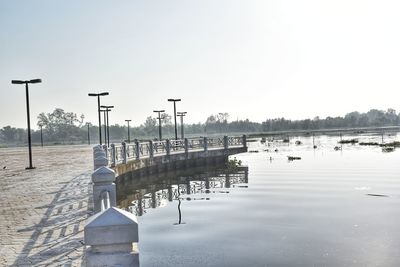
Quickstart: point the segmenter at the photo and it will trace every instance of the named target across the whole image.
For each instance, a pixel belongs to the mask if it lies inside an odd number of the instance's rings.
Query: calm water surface
[[[249,168],[240,168],[237,173],[226,173],[222,171],[213,171],[208,174],[195,174],[159,179],[152,178],[126,182],[119,185],[120,205],[137,214],[140,226],[140,259],[142,267],[161,266],[400,266],[400,233],[399,229],[400,213],[400,149],[384,154],[380,147],[368,147],[356,145],[343,145],[341,151],[334,150],[339,137],[320,136],[314,139],[318,149],[313,149],[312,137],[291,138],[290,144],[279,142],[263,144],[256,142],[249,143],[250,149],[260,152],[235,155]],[[381,141],[381,136],[356,136],[361,141]],[[301,157],[301,160],[288,162],[288,155]],[[385,142],[395,140],[396,136],[386,137]],[[303,144],[295,145],[295,140],[300,140]]]

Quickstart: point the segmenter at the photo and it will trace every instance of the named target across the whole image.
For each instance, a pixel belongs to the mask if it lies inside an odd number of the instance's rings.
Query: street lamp
[[[162,119],[161,117],[161,113],[166,111],[164,110],[155,110],[152,112],[158,113],[159,127],[159,139],[161,142],[162,138],[162,132],[161,119]]]
[[[183,121],[183,117],[186,116],[187,112],[177,112],[177,116],[179,116],[181,121],[181,139],[184,139],[184,128]]]
[[[88,122],[86,123],[87,127],[87,135],[88,145],[90,145],[90,123]]]
[[[109,146],[109,119],[108,112],[111,111],[112,108],[114,108],[114,106],[106,106],[102,105],[101,108],[104,108],[105,114],[105,121],[107,136],[107,146]]]
[[[43,147],[43,129],[42,131],[43,125],[41,124],[39,124],[40,130],[41,143],[41,147]]]
[[[103,92],[101,93],[89,93],[88,96],[93,96],[97,97],[98,103],[98,111],[99,127],[99,144],[102,145],[101,134],[101,123],[100,106],[100,96],[105,96],[109,95],[109,92]]]
[[[29,98],[29,92],[28,85],[29,83],[33,84],[36,83],[40,83],[43,81],[40,79],[33,79],[31,80],[25,80],[27,81],[19,80],[12,80],[11,83],[14,84],[25,84],[26,93],[26,97],[27,117],[28,137],[29,157],[29,167],[25,168],[28,169],[34,169],[33,165],[32,164],[32,158],[31,137],[30,118]]]
[[[128,126],[128,143],[130,143],[130,125],[129,124],[131,120],[130,119],[126,119],[128,120],[124,120],[127,122]]]
[[[174,102],[174,115],[175,131],[175,140],[179,139],[177,137],[177,129],[176,114],[176,102],[180,102],[182,100],[180,99],[168,99],[169,102]]]

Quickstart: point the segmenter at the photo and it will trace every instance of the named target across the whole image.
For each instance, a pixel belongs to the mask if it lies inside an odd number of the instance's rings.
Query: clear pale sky
[[[123,124],[125,119],[132,119],[135,126],[141,123],[156,109],[165,109],[171,114],[173,105],[166,98],[182,98],[177,111],[188,111],[187,122],[204,121],[211,113],[228,112],[233,120],[247,118],[256,121],[279,117],[295,119],[344,115],[348,112],[356,110],[364,112],[372,108],[386,109],[390,107],[400,111],[400,1],[336,0],[273,0],[257,0],[137,1],[41,1],[14,1],[0,0],[0,126],[26,127],[25,93],[23,85],[11,85],[11,80],[41,78],[43,83],[30,86],[31,112],[32,122],[36,129],[36,115],[41,112],[50,112],[57,107],[84,114],[89,122],[97,123],[96,99],[87,97],[88,92],[110,91],[110,95],[103,98],[103,104],[117,106],[110,116],[110,122]]]

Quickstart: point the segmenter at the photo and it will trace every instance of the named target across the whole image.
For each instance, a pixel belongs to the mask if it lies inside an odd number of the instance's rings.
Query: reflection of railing
[[[109,148],[105,148],[107,158],[111,166],[115,166],[117,164],[125,163],[129,160],[144,158],[181,153],[187,153],[191,151],[206,151],[210,149],[227,149],[235,147],[246,147],[246,136],[238,137],[231,137],[226,136],[222,137],[214,137],[210,138],[206,137],[198,138],[188,138],[176,140],[168,140],[141,142],[136,141],[132,143],[123,143],[119,145],[112,144]]]
[[[194,200],[207,200],[210,198],[203,196],[197,197],[191,195],[207,194],[217,192],[226,193],[227,191],[221,189],[227,189],[235,185],[248,183],[248,172],[247,167],[241,167],[236,173],[223,173],[212,175],[204,175],[187,178],[183,181],[180,179],[172,181],[168,180],[163,182],[153,184],[149,183],[140,184],[140,183],[132,185],[136,193],[126,196],[125,200],[120,201],[119,205],[124,206],[127,210],[136,215],[139,216],[143,215],[147,209],[155,208],[165,206],[167,202],[170,202],[174,200],[183,200],[187,199]]]

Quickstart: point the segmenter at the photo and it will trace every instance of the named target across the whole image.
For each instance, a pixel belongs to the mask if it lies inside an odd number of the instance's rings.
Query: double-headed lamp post
[[[105,113],[105,122],[107,137],[107,143],[105,140],[105,144],[106,142],[108,147],[109,145],[109,119],[108,112],[111,111],[112,108],[114,108],[114,106],[108,106],[102,105],[101,108],[103,108]]]
[[[29,96],[29,94],[28,84],[40,83],[43,81],[40,79],[33,79],[31,80],[25,80],[27,81],[19,80],[12,80],[11,83],[14,84],[25,84],[26,92],[26,97],[27,117],[28,137],[29,157],[29,167],[25,168],[28,169],[34,169],[32,162],[32,150],[31,137],[30,118]]]
[[[177,116],[181,117],[180,118],[181,124],[181,139],[184,139],[184,128],[183,121],[183,117],[186,116],[187,112],[177,112]]]
[[[128,130],[128,143],[130,143],[130,125],[128,124],[132,121],[130,119],[126,119],[128,120],[124,120],[127,122]]]
[[[169,102],[173,102],[174,104],[174,115],[175,131],[175,140],[179,139],[177,137],[177,128],[176,113],[176,102],[180,102],[182,100],[180,99],[168,99]]]
[[[152,112],[158,113],[158,118],[157,118],[159,121],[159,139],[161,142],[162,138],[162,131],[161,118],[162,120],[161,113],[166,111],[164,110],[155,110]]]
[[[89,93],[88,96],[93,96],[97,97],[98,103],[98,112],[99,128],[99,143],[100,145],[102,144],[101,127],[101,116],[100,111],[101,113],[100,108],[100,96],[105,96],[109,95],[109,92],[104,92],[100,93]]]

